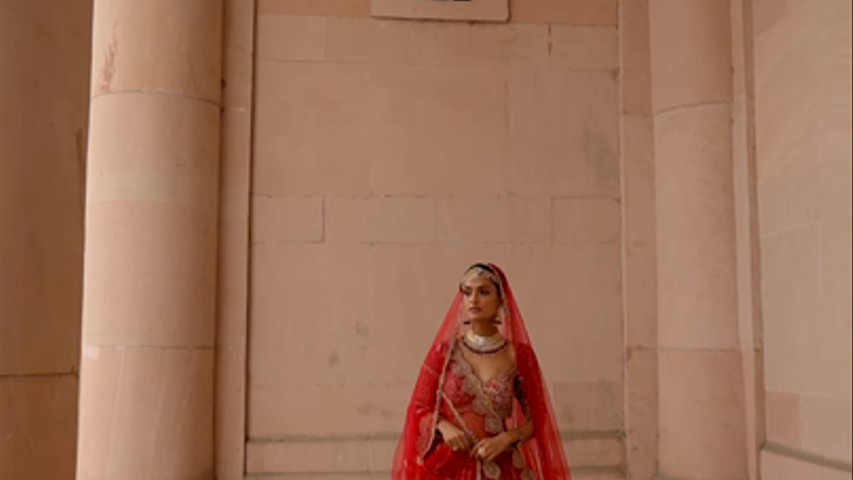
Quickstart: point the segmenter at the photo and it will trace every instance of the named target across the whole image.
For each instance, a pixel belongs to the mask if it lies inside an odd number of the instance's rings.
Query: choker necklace
[[[503,349],[508,344],[507,339],[498,332],[490,336],[482,336],[475,333],[470,329],[463,338],[463,345],[474,353],[483,354],[491,354],[496,353]]]

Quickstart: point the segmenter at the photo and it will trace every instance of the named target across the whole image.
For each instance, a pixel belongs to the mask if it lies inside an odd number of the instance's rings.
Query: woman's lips
[[[473,313],[478,313],[482,310],[478,307],[470,307],[468,310]]]

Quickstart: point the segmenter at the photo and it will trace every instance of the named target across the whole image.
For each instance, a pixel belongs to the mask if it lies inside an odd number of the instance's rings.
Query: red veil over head
[[[524,457],[537,480],[570,480],[570,474],[544,379],[521,314],[504,272],[494,264],[488,264],[500,279],[505,309],[501,327],[503,334],[516,349],[516,368],[522,380],[534,429],[533,437],[522,444]],[[457,292],[421,368],[408,409],[403,433],[394,458],[392,469],[392,480],[419,480],[426,477],[423,465],[424,456],[429,450],[435,440],[435,431],[439,405],[438,391],[448,365],[450,348],[464,328],[461,310],[463,297],[461,292]],[[512,415],[507,421],[510,429],[524,424],[527,420],[520,404],[516,401]]]

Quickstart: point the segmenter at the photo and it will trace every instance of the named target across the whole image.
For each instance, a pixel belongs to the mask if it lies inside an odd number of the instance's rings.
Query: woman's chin
[[[471,318],[469,319],[472,324],[480,323],[481,324],[487,324],[492,323],[491,319],[492,317],[483,316],[479,316],[477,317]]]

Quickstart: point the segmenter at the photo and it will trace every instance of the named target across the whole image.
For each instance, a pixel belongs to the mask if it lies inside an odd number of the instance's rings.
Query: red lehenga
[[[403,433],[395,455],[392,470],[392,480],[571,480],[560,437],[552,411],[546,386],[522,318],[505,275],[497,266],[490,264],[501,280],[506,312],[502,320],[501,331],[515,349],[516,365],[513,370],[485,382],[478,378],[460,350],[459,338],[466,328],[461,321],[462,294],[457,294],[433,343],[422,366],[409,406]],[[532,438],[505,451],[493,461],[485,463],[473,457],[467,451],[454,451],[441,439],[436,427],[439,416],[453,423],[475,439],[484,439],[532,421],[534,429]]]

